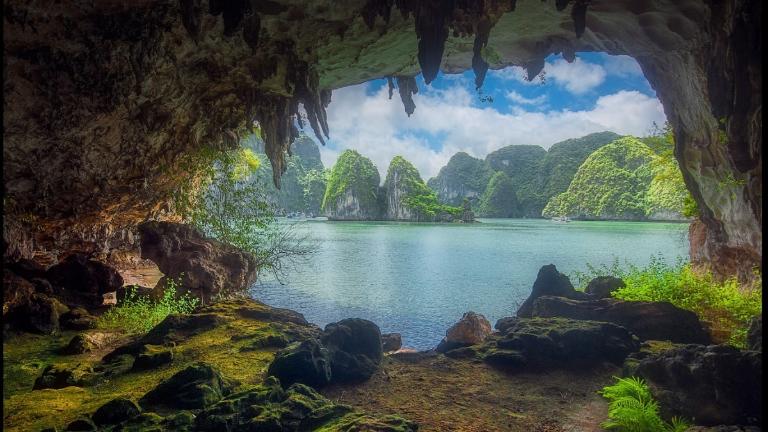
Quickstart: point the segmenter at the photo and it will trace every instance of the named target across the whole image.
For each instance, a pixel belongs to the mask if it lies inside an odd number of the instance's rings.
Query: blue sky
[[[343,150],[351,148],[372,159],[383,176],[393,156],[402,155],[416,166],[425,180],[435,175],[454,153],[462,151],[483,159],[489,152],[510,144],[534,144],[546,148],[559,141],[605,130],[637,136],[646,135],[654,122],[664,124],[665,117],[660,103],[635,60],[626,56],[611,56],[600,53],[579,53],[574,63],[568,63],[559,56],[548,56],[543,73],[530,82],[525,80],[526,73],[522,68],[512,67],[497,71],[489,71],[480,93],[475,90],[473,71],[452,75],[440,74],[428,87],[418,75],[419,94],[413,95],[417,110],[407,118],[396,89],[390,101],[385,79],[335,90],[328,111],[330,138],[321,153],[325,166],[330,167]]]

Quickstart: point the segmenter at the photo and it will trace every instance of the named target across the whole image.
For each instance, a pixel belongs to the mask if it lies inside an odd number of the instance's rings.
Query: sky
[[[372,160],[377,167],[383,180],[390,161],[394,156],[401,155],[414,164],[425,181],[436,175],[455,153],[462,151],[482,159],[489,153],[507,145],[526,144],[540,145],[546,149],[556,142],[606,130],[623,135],[643,136],[648,134],[654,122],[660,126],[667,120],[661,104],[635,60],[627,56],[612,56],[600,53],[578,53],[575,62],[569,63],[559,56],[548,56],[543,73],[530,82],[525,80],[526,72],[521,68],[513,67],[497,71],[490,70],[480,91],[475,90],[473,71],[450,75],[441,73],[428,87],[419,74],[416,78],[420,91],[413,97],[416,107],[415,112],[408,118],[396,89],[390,101],[386,80],[382,79],[334,90],[328,112],[330,139],[319,149],[325,167],[332,167],[340,153],[347,149],[354,149]]]

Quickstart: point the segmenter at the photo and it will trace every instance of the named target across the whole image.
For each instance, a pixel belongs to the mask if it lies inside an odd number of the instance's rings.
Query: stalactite
[[[285,154],[289,149],[292,142],[298,134],[293,123],[294,117],[291,112],[291,99],[283,96],[262,95],[256,111],[256,115],[261,126],[262,134],[265,144],[265,152],[270,160],[273,172],[273,182],[276,188],[280,189],[280,178],[287,168],[285,161]]]
[[[583,33],[584,33],[586,25],[585,26],[587,8],[588,6],[588,0],[576,0],[571,10],[571,14],[574,24],[575,31],[577,38],[580,38]]]
[[[387,79],[388,89],[388,94],[389,100],[391,100],[393,95],[394,87],[395,87],[394,84],[393,79],[391,76],[387,76],[386,79]]]
[[[453,9],[453,1],[449,0],[444,2],[437,0],[422,0],[417,11],[415,24],[418,41],[418,50],[417,57],[426,84],[430,84],[438,74],[448,34],[448,21]]]
[[[259,15],[254,12],[245,18],[243,27],[242,36],[244,40],[249,46],[254,54],[258,47],[259,38],[259,34],[261,29],[261,21]]]
[[[200,32],[200,23],[202,11],[199,0],[179,0],[182,22],[189,35],[196,42]]]
[[[415,111],[415,103],[413,102],[412,95],[418,93],[418,88],[415,77],[403,76],[396,76],[398,90],[406,112],[409,117]]]
[[[531,61],[525,66],[527,73],[527,81],[531,81],[543,70],[545,63],[544,58],[538,58]]]
[[[490,21],[486,16],[480,19],[477,25],[473,49],[472,67],[475,74],[475,84],[477,89],[481,88],[485,78],[489,65],[482,56],[482,50],[487,44],[491,26]]]

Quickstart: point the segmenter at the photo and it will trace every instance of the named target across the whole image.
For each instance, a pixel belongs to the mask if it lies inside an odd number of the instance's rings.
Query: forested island
[[[400,155],[392,159],[383,182],[378,170],[371,160],[354,150],[345,150],[330,170],[324,167],[317,144],[305,134],[294,142],[280,190],[271,186],[272,169],[265,163],[254,177],[265,186],[268,200],[280,214],[304,213],[309,216],[322,215],[332,220],[376,220],[440,222],[473,220],[474,216],[490,218],[541,218],[564,217],[587,220],[640,220],[685,221],[695,215],[691,197],[686,189],[677,163],[672,154],[672,132],[668,129],[644,138],[626,137],[607,131],[555,143],[548,150],[536,145],[512,145],[501,148],[480,159],[463,152],[456,153],[436,176],[425,182],[415,167]],[[263,142],[254,135],[245,140],[246,146],[265,159]]]

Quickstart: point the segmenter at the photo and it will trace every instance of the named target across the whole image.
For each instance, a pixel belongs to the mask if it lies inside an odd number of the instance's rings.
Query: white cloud
[[[532,105],[537,106],[542,104],[546,101],[547,97],[546,95],[542,95],[534,98],[527,98],[522,95],[516,91],[512,90],[505,95],[508,100],[517,104],[528,105]]]
[[[634,58],[626,55],[615,55],[601,54],[603,61],[603,66],[608,74],[623,77],[640,77],[644,76],[641,67]]]
[[[548,148],[552,143],[600,131],[609,130],[620,134],[645,135],[653,121],[662,125],[666,119],[659,100],[636,91],[623,91],[599,97],[593,109],[579,111],[555,110],[532,112],[517,106],[509,113],[502,113],[490,107],[471,106],[475,94],[460,86],[454,86],[443,90],[428,88],[415,95],[416,112],[408,118],[396,93],[390,101],[385,86],[371,95],[366,95],[366,84],[335,90],[328,112],[331,139],[327,147],[320,147],[324,164],[331,168],[339,153],[346,149],[354,149],[373,160],[382,175],[382,182],[392,156],[401,155],[414,164],[425,180],[435,175],[455,152],[463,151],[480,158],[501,147],[514,144],[533,144]],[[430,142],[439,144],[432,148]]]
[[[552,79],[559,85],[563,86],[568,91],[574,94],[581,94],[593,89],[603,83],[607,74],[605,69],[600,65],[583,61],[578,57],[571,64],[563,59],[558,59],[551,63],[547,62],[544,67],[545,75],[545,79]]]

